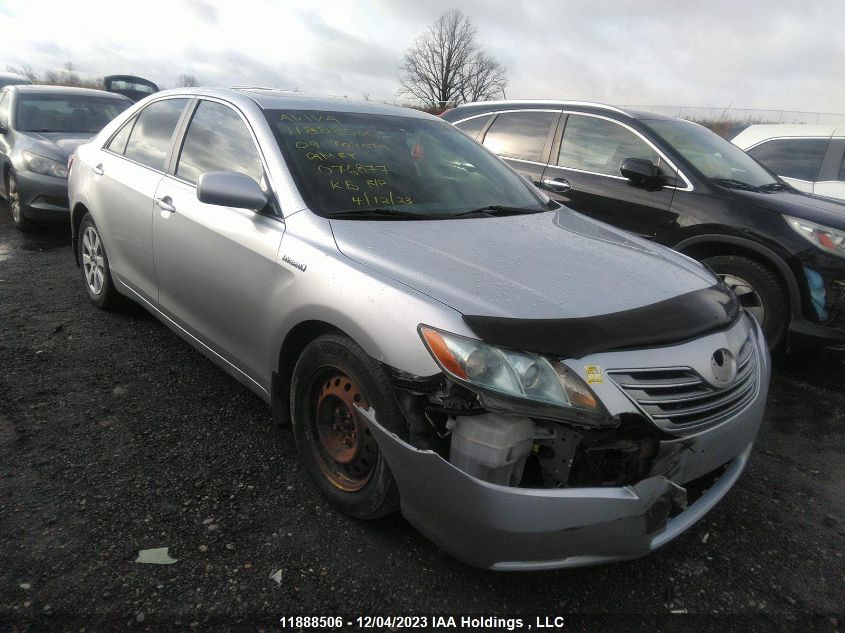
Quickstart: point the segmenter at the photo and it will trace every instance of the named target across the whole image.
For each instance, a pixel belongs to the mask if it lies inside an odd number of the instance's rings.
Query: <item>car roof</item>
[[[123,100],[127,100],[126,97],[103,90],[75,87],[46,85],[13,85],[6,88],[16,92],[28,94],[62,94],[82,96],[93,96]]]
[[[744,149],[758,144],[763,141],[776,138],[793,137],[845,137],[845,127],[841,124],[752,124],[732,139],[733,143]]]
[[[507,100],[472,102],[459,105],[443,113],[449,121],[457,121],[478,114],[506,109],[567,109],[590,113],[615,116],[619,118],[636,119],[673,119],[673,118],[651,112],[647,112],[627,109],[608,104],[597,102],[574,100]]]
[[[0,79],[10,79],[23,80],[29,82],[29,78],[25,76],[18,73],[12,72],[4,72],[0,71]]]
[[[329,96],[256,87],[237,87],[232,90],[246,95],[254,101],[263,109],[291,109],[341,111],[422,118],[437,118],[417,110],[375,102],[350,99],[343,97]]]
[[[212,88],[199,87],[171,89],[160,92],[154,96],[206,96],[227,99],[233,103],[242,105],[246,102],[250,102],[265,110],[281,109],[304,110],[315,110],[385,115],[417,118],[440,119],[422,111],[370,101],[363,101],[334,96],[318,95],[299,92],[256,87]]]

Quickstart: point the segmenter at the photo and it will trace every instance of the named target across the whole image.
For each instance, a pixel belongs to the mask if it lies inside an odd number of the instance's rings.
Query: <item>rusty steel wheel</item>
[[[355,407],[370,408],[360,386],[346,374],[332,372],[317,386],[315,414],[312,418],[312,436],[320,440],[311,444],[321,470],[329,482],[341,491],[354,492],[363,488],[369,482],[377,462],[378,446],[367,426],[366,420]]]
[[[301,461],[320,492],[334,508],[352,517],[369,520],[385,516],[400,508],[399,490],[371,424],[359,409],[374,413],[379,426],[403,439],[407,438],[407,425],[389,378],[383,367],[347,336],[333,332],[319,336],[305,346],[298,358],[291,377],[290,390],[290,413],[293,435]]]

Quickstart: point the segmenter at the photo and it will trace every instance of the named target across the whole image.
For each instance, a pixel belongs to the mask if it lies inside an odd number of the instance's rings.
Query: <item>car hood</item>
[[[20,133],[32,140],[31,143],[23,148],[48,158],[54,158],[58,160],[66,160],[73,151],[80,145],[91,139],[94,135],[87,133],[52,133],[46,132],[40,133],[30,132]]]
[[[338,248],[344,255],[429,295],[462,313],[512,318],[553,319],[583,317],[634,309],[714,285],[718,280],[701,265],[676,253],[564,208],[544,213],[492,218],[414,221],[331,220],[331,225]]]
[[[735,195],[752,205],[758,207],[840,229],[845,229],[845,201],[841,202],[807,194],[782,191],[758,193],[750,191],[734,190]]]

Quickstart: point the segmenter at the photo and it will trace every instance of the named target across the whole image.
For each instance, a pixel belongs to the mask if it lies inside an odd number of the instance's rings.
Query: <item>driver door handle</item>
[[[542,183],[546,189],[557,192],[562,193],[567,191],[571,189],[571,184],[564,178],[556,178],[552,179],[544,179]]]
[[[154,199],[154,204],[162,210],[172,213],[176,213],[176,209],[173,205],[170,196],[165,196],[163,197]]]
[[[91,168],[95,175],[103,175],[104,171],[102,163],[101,163],[97,165]]]

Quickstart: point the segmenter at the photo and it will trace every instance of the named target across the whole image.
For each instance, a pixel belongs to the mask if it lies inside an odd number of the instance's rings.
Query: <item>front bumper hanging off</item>
[[[672,540],[700,519],[728,492],[745,467],[762,417],[765,397],[748,408],[739,418],[694,437],[663,442],[654,463],[672,478],[655,473],[633,486],[539,489],[500,486],[481,481],[461,471],[434,452],[413,447],[380,425],[373,410],[363,411],[400,489],[403,516],[430,540],[456,558],[475,566],[500,570],[532,570],[582,566],[638,558]],[[724,466],[724,471],[699,499],[671,518],[670,513],[684,506],[684,484]]]

